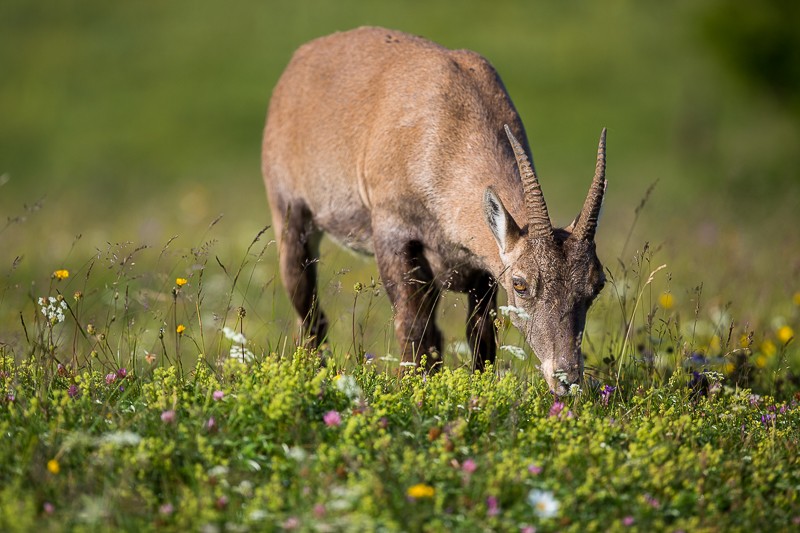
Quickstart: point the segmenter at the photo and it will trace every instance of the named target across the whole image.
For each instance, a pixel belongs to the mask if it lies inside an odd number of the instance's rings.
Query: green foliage
[[[299,348],[292,356],[269,355],[248,365],[229,360],[217,373],[202,363],[184,376],[174,366],[161,368],[147,376],[129,373],[110,382],[99,374],[65,375],[50,382],[40,400],[35,363],[4,361],[4,387],[14,395],[1,403],[0,428],[6,436],[0,445],[1,517],[4,530],[96,528],[146,529],[156,527],[197,530],[207,526],[311,530],[368,529],[438,531],[491,529],[510,531],[534,525],[539,531],[589,531],[617,529],[628,523],[645,530],[751,529],[780,528],[800,518],[798,453],[800,410],[796,401],[780,402],[726,386],[700,398],[676,381],[631,395],[606,395],[589,390],[558,402],[538,384],[522,383],[515,375],[477,374],[447,369],[431,376],[413,370],[398,378],[369,364],[347,371]],[[528,499],[533,489],[552,494],[559,508],[552,516],[541,515]],[[81,382],[77,393],[65,387],[69,382]],[[422,486],[422,496],[412,497],[414,486]]]

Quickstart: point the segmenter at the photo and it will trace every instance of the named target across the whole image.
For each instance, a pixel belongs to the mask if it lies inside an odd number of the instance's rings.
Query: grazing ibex
[[[581,341],[588,308],[604,285],[604,273],[595,251],[595,232],[605,188],[605,129],[601,135],[594,178],[582,209],[574,222],[564,229],[553,228],[534,167],[521,120],[499,76],[487,60],[472,51],[447,49],[419,37],[379,28],[361,28],[316,39],[298,49],[273,91],[263,140],[262,167],[279,248],[281,278],[302,321],[304,333],[318,342],[325,337],[327,321],[317,302],[316,271],[319,238],[324,231],[350,249],[374,255],[395,314],[395,328],[403,359],[420,361],[424,353],[429,366],[441,364],[442,338],[433,321],[440,289],[447,289],[468,293],[467,336],[476,370],[495,360],[496,344],[493,323],[498,280],[507,292],[513,321],[541,361],[541,370],[554,393],[564,394],[583,377]]]

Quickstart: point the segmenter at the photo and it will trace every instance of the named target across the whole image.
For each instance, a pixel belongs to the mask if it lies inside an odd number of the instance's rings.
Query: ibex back
[[[547,382],[556,394],[563,394],[584,375],[581,342],[587,311],[604,284],[603,269],[595,253],[594,236],[605,187],[605,129],[601,137],[594,178],[581,212],[567,229],[552,228],[521,120],[499,76],[487,60],[472,51],[447,49],[417,36],[379,28],[362,28],[313,40],[297,50],[273,92],[263,139],[262,166],[278,242],[282,280],[301,319],[304,334],[315,344],[325,338],[328,322],[317,300],[316,271],[319,238],[324,231],[345,246],[375,256],[380,275],[394,309],[396,334],[404,360],[420,362],[424,353],[429,367],[441,364],[442,337],[434,322],[439,291],[447,289],[468,293],[467,336],[476,370],[495,360],[496,344],[493,317],[496,306],[497,281],[507,291],[509,304],[518,309],[510,316],[538,357]]]

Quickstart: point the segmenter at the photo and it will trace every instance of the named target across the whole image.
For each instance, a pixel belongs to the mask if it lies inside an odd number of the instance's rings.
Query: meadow
[[[243,2],[234,8],[210,2],[111,5],[101,2],[41,7],[15,0],[0,6],[0,428],[0,531],[200,530],[209,531],[697,531],[790,530],[800,525],[800,349],[800,237],[798,233],[800,108],[785,87],[752,80],[727,61],[735,9],[720,1],[545,6],[519,2]],[[466,302],[457,294],[444,293],[438,310],[447,342],[443,372],[400,371],[390,308],[373,262],[323,242],[320,275],[322,304],[332,319],[330,337],[319,354],[306,351],[277,273],[277,254],[259,170],[259,143],[269,93],[294,48],[313,37],[364,24],[380,24],[424,35],[449,46],[477,49],[496,65],[524,120],[554,223],[565,225],[576,214],[591,176],[599,128],[609,126],[609,190],[596,241],[609,281],[589,315],[584,342],[588,377],[579,394],[554,399],[537,370],[535,356],[501,312],[495,325],[500,357],[492,371],[472,375],[463,332]],[[766,8],[752,25],[775,23],[775,13]]]

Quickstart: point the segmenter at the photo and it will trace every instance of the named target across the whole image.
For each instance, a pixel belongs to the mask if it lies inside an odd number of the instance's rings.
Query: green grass
[[[204,529],[299,530],[577,530],[784,530],[800,518],[797,463],[800,311],[797,154],[798,115],[758,87],[741,82],[715,55],[704,29],[720,2],[541,4],[526,2],[245,2],[233,7],[208,1],[113,5],[98,1],[48,6],[13,0],[0,5],[0,396],[0,530]],[[479,50],[496,65],[526,124],[554,223],[565,225],[575,216],[589,183],[599,128],[609,126],[609,190],[598,234],[598,252],[611,280],[590,312],[584,341],[588,378],[581,395],[568,398],[559,417],[529,349],[521,361],[503,349],[492,373],[470,375],[463,347],[465,304],[460,295],[443,294],[438,317],[446,338],[446,370],[430,377],[411,372],[399,379],[390,307],[372,261],[350,255],[323,240],[320,299],[332,321],[325,366],[300,348],[294,315],[277,275],[276,249],[259,172],[259,142],[270,91],[296,46],[314,37],[364,24],[379,24],[424,35],[446,45]],[[532,490],[544,491],[560,504],[555,517],[541,518],[526,499]],[[252,362],[234,362],[225,327],[245,335]],[[500,346],[525,346],[502,315],[496,335]],[[65,318],[48,321],[37,299],[54,297]],[[340,413],[341,425],[328,427],[323,419],[330,410]],[[61,268],[71,273],[61,281],[51,275]],[[615,386],[607,404],[600,391]]]

